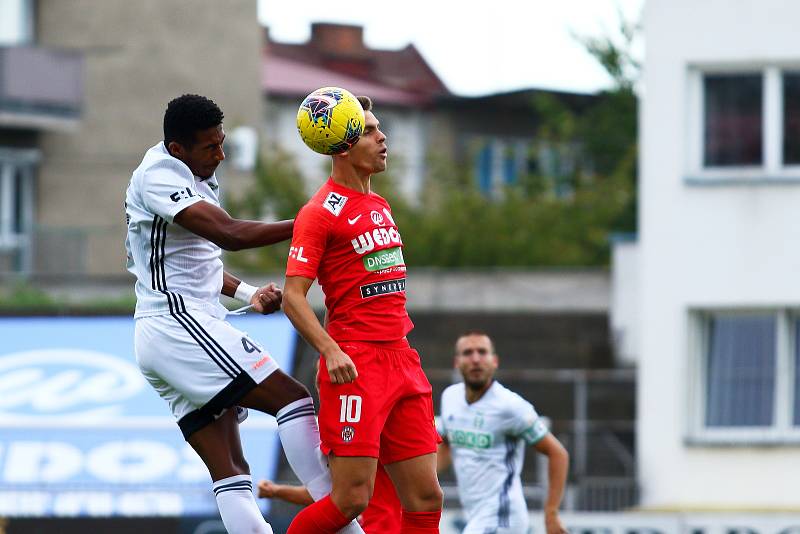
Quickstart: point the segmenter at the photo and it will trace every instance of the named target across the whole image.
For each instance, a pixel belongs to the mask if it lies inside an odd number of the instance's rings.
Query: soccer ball
[[[323,87],[312,92],[303,101],[298,111],[297,118],[297,125],[300,136],[307,146],[316,152],[327,155],[339,154],[347,150],[357,142],[363,132],[365,121],[365,116],[362,106],[352,94],[344,89],[336,87]]]

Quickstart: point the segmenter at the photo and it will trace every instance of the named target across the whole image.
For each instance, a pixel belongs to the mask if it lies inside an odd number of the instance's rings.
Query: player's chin
[[[209,166],[205,166],[198,170],[201,172],[197,172],[196,175],[201,178],[204,179],[210,178],[215,172],[218,166],[219,165],[213,165]]]
[[[488,381],[482,377],[465,377],[465,383],[470,389],[477,390],[483,389],[486,385]]]

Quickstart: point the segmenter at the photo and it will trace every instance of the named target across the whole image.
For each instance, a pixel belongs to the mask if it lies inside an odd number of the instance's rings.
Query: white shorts
[[[185,311],[174,314],[137,318],[135,328],[135,353],[139,367],[146,379],[169,405],[185,438],[210,423],[231,407],[279,367],[274,359],[245,333],[235,328],[227,322],[200,311]]]
[[[500,521],[496,514],[492,516],[475,517],[468,521],[461,534],[526,534],[530,531],[527,510],[520,510],[516,513],[512,510],[510,516],[504,521]]]
[[[527,524],[519,525],[511,525],[508,527],[488,526],[474,525],[470,523],[466,526],[462,532],[462,534],[528,534],[531,532],[529,527]]]

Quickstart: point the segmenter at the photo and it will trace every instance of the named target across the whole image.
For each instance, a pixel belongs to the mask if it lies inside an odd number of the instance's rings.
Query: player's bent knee
[[[369,503],[370,494],[369,485],[363,485],[351,486],[347,488],[334,488],[331,494],[331,498],[336,506],[344,516],[350,519],[354,519],[366,509]]]
[[[244,457],[234,458],[233,463],[234,469],[241,471],[239,474],[250,474],[249,464]]]
[[[420,488],[416,488],[412,495],[406,501],[408,504],[407,508],[409,511],[422,512],[436,511],[441,509],[443,505],[443,492],[439,484],[438,483]]]

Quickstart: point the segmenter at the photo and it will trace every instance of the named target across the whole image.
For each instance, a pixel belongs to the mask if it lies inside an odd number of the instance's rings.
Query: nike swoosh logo
[[[359,215],[352,219],[348,218],[347,220],[350,225],[354,225],[360,218],[363,214],[359,214]]]

